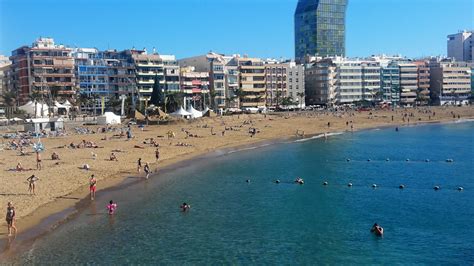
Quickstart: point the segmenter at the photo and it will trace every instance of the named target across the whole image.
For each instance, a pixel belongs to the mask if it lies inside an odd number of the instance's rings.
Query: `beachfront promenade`
[[[134,138],[128,141],[126,135],[120,135],[120,129],[127,125],[117,126],[115,130],[105,133],[87,133],[83,130],[67,129],[67,134],[61,137],[40,139],[46,150],[41,153],[42,161],[42,170],[36,170],[36,156],[31,146],[25,148],[26,155],[21,155],[18,149],[10,149],[9,143],[12,139],[2,139],[3,149],[0,153],[1,176],[0,205],[6,207],[8,202],[12,201],[15,207],[19,232],[38,223],[42,219],[53,213],[75,204],[88,195],[89,178],[93,173],[98,181],[98,194],[104,188],[118,184],[128,177],[136,177],[136,180],[144,179],[144,173],[137,174],[137,160],[141,157],[143,164],[150,162],[152,171],[157,170],[158,175],[151,178],[159,178],[159,168],[221,148],[228,148],[281,138],[310,136],[329,132],[354,131],[369,128],[387,126],[398,127],[402,130],[404,126],[413,124],[474,118],[474,107],[430,107],[432,108],[385,110],[373,111],[327,112],[323,111],[276,113],[265,115],[239,115],[201,119],[172,125],[146,126],[143,130],[135,126],[131,126]],[[34,174],[40,178],[36,183],[36,195],[29,195],[26,179]],[[90,131],[98,132],[99,126],[82,126]],[[2,219],[1,238],[5,237],[6,227]],[[22,166],[27,171],[15,171],[16,166],[20,162]],[[59,155],[59,160],[51,160],[52,153]],[[157,163],[155,155],[158,146],[160,156]],[[117,160],[110,160],[111,153],[116,154]],[[82,169],[85,164],[89,166],[89,170]],[[152,137],[155,143],[150,142]]]

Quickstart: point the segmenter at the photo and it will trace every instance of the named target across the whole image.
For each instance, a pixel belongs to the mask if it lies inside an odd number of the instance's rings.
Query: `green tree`
[[[283,97],[281,102],[281,106],[282,105],[286,107],[291,106],[289,105],[294,105],[293,99],[290,97]]]
[[[155,75],[153,90],[151,96],[151,101],[150,99],[151,104],[152,104],[158,107],[162,107],[164,104],[165,95],[164,94],[159,83],[159,80],[157,75]]]
[[[303,101],[305,96],[305,92],[299,92],[296,94],[299,98],[299,104],[301,108],[302,105],[302,101]]]
[[[234,92],[235,96],[239,101],[239,110],[242,106],[242,102],[244,98],[245,94],[245,92],[240,88],[238,89]]]
[[[171,92],[173,93],[168,93],[166,98],[165,101],[165,112],[173,112],[177,110],[183,105],[184,93],[180,92]]]
[[[4,92],[1,97],[2,97],[5,103],[8,107],[12,107],[16,105],[16,100],[17,102],[16,96],[14,92]]]

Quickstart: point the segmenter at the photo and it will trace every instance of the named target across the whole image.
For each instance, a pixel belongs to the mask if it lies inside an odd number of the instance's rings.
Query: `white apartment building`
[[[305,108],[305,70],[304,65],[300,64],[296,64],[295,62],[290,62],[286,63],[288,68],[287,73],[287,80],[288,96],[292,98],[294,102],[298,104],[300,108]]]
[[[430,85],[431,89],[431,97],[434,103],[441,105],[452,105],[467,104],[471,93],[471,78],[472,72],[470,63],[462,62],[456,62],[449,60],[442,60],[432,59],[429,64],[431,77]]]
[[[381,84],[381,70],[380,63],[372,60],[349,59],[340,57],[329,57],[331,58],[318,59],[311,65],[309,65],[305,73],[307,104],[313,105],[316,104],[330,105],[349,104],[360,101],[374,101],[381,98],[380,92]]]

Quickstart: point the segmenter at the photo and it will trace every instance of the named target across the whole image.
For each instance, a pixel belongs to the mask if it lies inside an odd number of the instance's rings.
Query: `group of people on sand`
[[[177,146],[189,147],[193,146],[193,145],[186,143],[182,142],[178,142],[174,145]]]
[[[68,147],[72,149],[89,148],[99,148],[99,147],[95,142],[83,140],[78,144],[76,145],[72,142],[70,143]]]

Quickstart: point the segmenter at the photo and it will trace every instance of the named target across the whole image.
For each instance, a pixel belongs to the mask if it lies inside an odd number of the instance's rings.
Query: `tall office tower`
[[[448,35],[447,47],[448,53],[448,57],[456,59],[456,61],[474,62],[474,31],[463,31],[456,34]]]
[[[305,56],[310,55],[315,55],[323,57],[330,56],[345,56],[345,16],[348,0],[299,0],[294,16],[295,28],[295,59],[300,62],[304,60]]]

